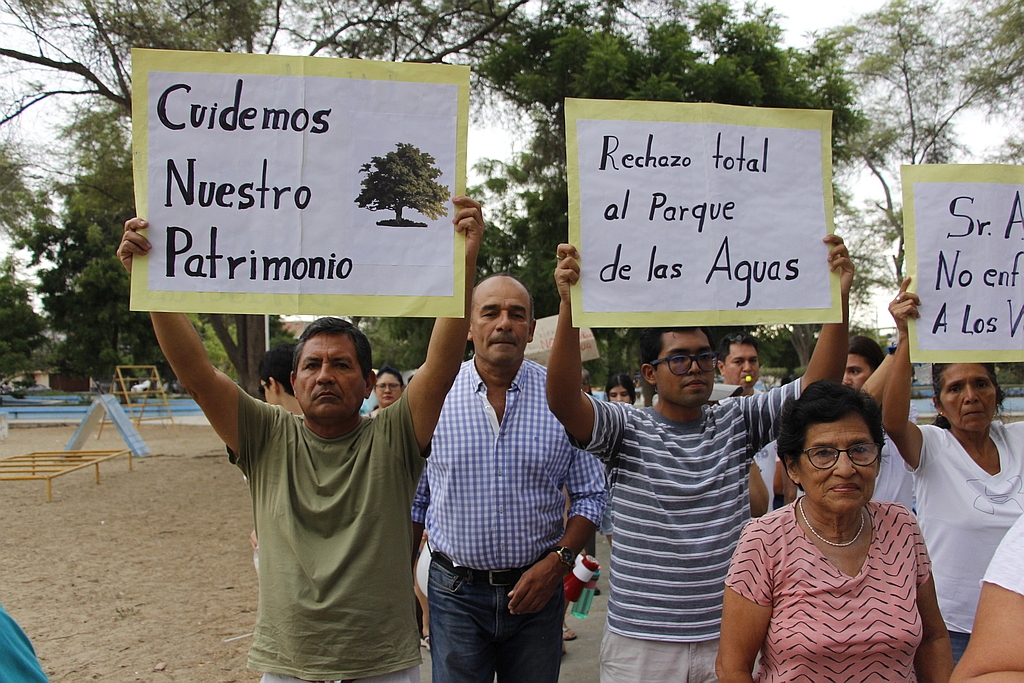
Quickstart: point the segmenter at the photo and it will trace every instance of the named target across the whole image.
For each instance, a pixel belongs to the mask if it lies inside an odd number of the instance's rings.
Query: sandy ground
[[[44,669],[53,681],[174,681],[217,682],[258,680],[245,666],[248,637],[225,643],[226,639],[251,633],[257,604],[257,581],[247,538],[252,523],[248,494],[239,471],[228,463],[219,441],[210,427],[183,426],[176,428],[144,425],[140,431],[153,452],[161,456],[135,459],[135,470],[128,472],[126,457],[101,464],[101,484],[94,484],[92,468],[55,478],[52,503],[46,503],[43,482],[0,482],[0,602],[31,637]],[[7,440],[0,443],[0,457],[40,450],[62,450],[74,427],[12,428]],[[91,439],[87,448],[116,448],[121,444],[115,430],[107,427],[100,442]]]
[[[139,429],[155,456],[134,459],[134,471],[128,471],[126,457],[101,464],[101,484],[95,485],[91,468],[54,479],[52,503],[46,503],[44,482],[0,482],[0,602],[28,634],[51,681],[176,681],[202,683],[257,681],[260,676],[245,669],[249,638],[254,626],[258,587],[247,536],[252,527],[248,493],[239,471],[229,464],[220,441],[209,426],[180,426],[176,429],[150,424]],[[597,681],[597,657],[606,606],[607,583],[601,580],[606,594],[595,599],[590,618],[582,621],[569,616],[569,624],[579,635],[564,659],[560,681]],[[75,427],[12,428],[6,441],[0,441],[0,458],[40,450],[63,450]],[[86,448],[119,448],[122,442],[109,425],[100,441],[91,438]],[[422,669],[422,683],[430,683],[428,657]],[[607,546],[601,538],[598,556],[607,560]]]

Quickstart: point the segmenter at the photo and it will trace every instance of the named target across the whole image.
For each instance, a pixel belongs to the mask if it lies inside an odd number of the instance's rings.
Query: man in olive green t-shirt
[[[201,340],[185,314],[151,312],[157,339],[180,383],[193,396],[249,480],[255,523],[260,542],[260,603],[248,666],[265,673],[264,682],[341,680],[380,683],[417,683],[420,659],[410,564],[413,552],[410,516],[411,501],[444,399],[459,370],[468,334],[469,318],[436,320],[425,361],[401,399],[371,420],[358,415],[375,382],[369,342],[359,329],[338,318],[323,318],[308,326],[297,345],[291,383],[304,415],[296,416],[253,399],[210,363]],[[466,304],[471,300],[476,260],[484,227],[479,204],[467,197],[455,198],[454,230],[466,234]],[[117,254],[130,273],[133,256],[147,254],[152,244],[138,231],[148,227],[147,221],[135,217],[127,222]]]

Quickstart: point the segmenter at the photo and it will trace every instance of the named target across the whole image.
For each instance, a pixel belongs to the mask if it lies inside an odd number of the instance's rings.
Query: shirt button
[[[502,475],[502,471],[500,470],[501,469],[497,470],[497,476],[501,476]]]
[[[505,544],[503,543],[501,543],[500,546],[501,549],[505,549]]]
[[[503,514],[503,506],[502,506],[500,507],[499,508],[499,514]]]

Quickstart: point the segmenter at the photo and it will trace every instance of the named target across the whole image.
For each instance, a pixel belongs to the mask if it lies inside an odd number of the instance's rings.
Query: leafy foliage
[[[426,227],[425,223],[415,222],[403,217],[403,209],[411,208],[435,220],[448,212],[445,204],[449,197],[449,188],[436,182],[442,171],[434,165],[435,161],[433,156],[408,143],[398,143],[395,150],[384,155],[372,157],[370,162],[362,165],[359,172],[368,174],[361,182],[362,189],[355,201],[360,208],[367,208],[372,211],[389,210],[396,212],[395,221],[380,221],[378,225]]]
[[[558,297],[552,279],[557,244],[565,240],[568,232],[563,101],[567,97],[678,101],[710,101],[728,104],[833,110],[833,145],[835,161],[843,163],[851,156],[846,140],[863,125],[854,105],[853,87],[844,77],[836,41],[823,39],[807,52],[780,46],[781,32],[771,11],[737,13],[724,2],[700,3],[687,15],[652,19],[638,26],[625,11],[610,15],[606,9],[563,1],[550,3],[536,16],[516,21],[499,47],[479,68],[482,83],[532,123],[532,136],[526,151],[509,163],[490,161],[477,168],[487,176],[484,187],[488,217],[496,224],[484,236],[482,273],[510,272],[521,278],[534,294],[538,318],[557,313]],[[636,331],[596,330],[596,334],[609,371],[636,369]]]
[[[17,277],[14,260],[9,258],[0,265],[0,378],[8,378],[33,368],[32,358],[33,352],[43,341],[42,333],[44,325],[42,318],[31,307],[29,288],[26,283]]]
[[[30,250],[32,265],[38,265],[39,292],[50,327],[58,337],[54,360],[55,368],[63,373],[109,377],[117,364],[159,364],[163,373],[167,366],[157,345],[148,314],[129,311],[129,283],[112,247],[120,238],[122,224],[134,213],[129,134],[118,114],[111,107],[81,113],[65,133],[70,143],[74,176],[53,186],[54,194],[63,202],[64,210],[60,217],[49,213],[39,215],[31,226],[13,231],[17,244]]]

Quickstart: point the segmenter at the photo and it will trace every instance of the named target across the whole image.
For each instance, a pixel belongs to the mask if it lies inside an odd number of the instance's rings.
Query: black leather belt
[[[455,566],[449,558],[440,552],[434,551],[430,554],[434,562],[456,575],[470,579],[472,583],[481,582],[487,583],[492,586],[511,586],[516,584],[525,572],[534,565],[530,565],[522,568],[499,570],[479,570],[466,567]]]

